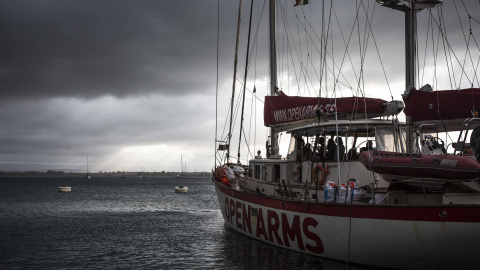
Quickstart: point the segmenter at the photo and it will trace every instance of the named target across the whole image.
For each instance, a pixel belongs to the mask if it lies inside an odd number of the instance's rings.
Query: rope
[[[217,0],[217,39],[216,46],[217,44],[216,53],[216,94],[215,99],[216,97],[215,116],[215,129],[214,156],[214,162],[216,168],[217,164],[216,161],[217,151],[217,143],[218,123],[218,91],[219,71],[219,46],[220,26],[220,0]]]

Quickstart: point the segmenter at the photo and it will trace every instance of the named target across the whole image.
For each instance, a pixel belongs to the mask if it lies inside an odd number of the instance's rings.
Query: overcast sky
[[[215,116],[215,98],[217,71],[217,0],[152,1],[66,1],[0,0],[0,124],[0,170],[27,170],[72,169],[85,172],[88,155],[90,171],[180,171],[180,156],[182,155],[188,171],[207,171],[212,168],[214,160]],[[364,5],[376,14],[372,20],[372,30],[383,61],[392,93],[388,89],[373,41],[369,40],[369,54],[364,60],[377,70],[364,67],[366,84],[374,90],[369,96],[400,99],[404,89],[404,71],[403,14],[377,5],[373,10],[374,0],[365,0]],[[233,81],[233,62],[238,5],[238,1],[220,1],[219,62],[220,120],[218,134],[222,133]],[[247,86],[251,91],[255,84],[257,99],[247,92],[247,110],[258,112],[257,128],[250,124],[251,114],[246,115],[251,148],[264,146],[266,134],[263,128],[262,103],[268,89],[266,25],[262,22],[259,27],[259,35],[250,70]],[[309,6],[293,9],[293,1],[280,1],[280,7],[296,16],[304,16],[313,23],[322,21],[319,11],[322,1],[311,0]],[[335,1],[335,11],[347,37],[355,18],[355,1]],[[250,1],[244,1],[238,73],[237,78],[243,81],[246,44],[246,34]],[[480,4],[478,0],[456,1],[465,30],[468,34],[469,23],[463,3],[473,18],[480,20]],[[289,95],[314,94],[304,85],[299,89],[291,73],[281,88]],[[465,42],[462,33],[448,23],[447,28],[451,45],[462,47],[459,58],[463,60]],[[443,10],[444,19],[458,27],[459,21],[453,1],[446,0]],[[470,20],[476,41],[480,43],[479,22]],[[264,21],[267,15],[266,11],[254,13],[254,34],[257,21]],[[284,57],[279,69],[292,71],[293,66],[287,66],[288,59]],[[353,62],[360,62],[358,50],[351,50],[350,55]],[[303,27],[294,21],[288,25],[289,31],[296,31]],[[313,36],[322,32],[320,24],[308,32]],[[428,22],[428,11],[423,11],[418,21]],[[331,35],[337,39],[333,44],[342,44],[338,30]],[[352,69],[344,63],[344,73],[353,77]],[[307,42],[299,41],[297,51],[308,47]],[[474,60],[478,62],[478,46],[472,45],[474,53]],[[438,82],[439,89],[449,89],[449,83]],[[341,61],[344,50],[335,56],[336,63]],[[255,1],[255,7],[262,9],[264,1]],[[473,68],[467,71],[472,79]],[[281,58],[288,55],[280,50]]]

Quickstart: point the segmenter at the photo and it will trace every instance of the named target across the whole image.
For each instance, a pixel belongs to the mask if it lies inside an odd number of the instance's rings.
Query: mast
[[[276,94],[278,88],[277,85],[277,74],[276,51],[276,11],[275,0],[269,0],[269,53],[270,75],[270,95],[273,96]],[[278,155],[277,134],[274,128],[270,128],[270,133],[272,152],[273,155]]]
[[[404,12],[405,14],[405,89],[404,96],[408,96],[411,90],[415,88],[416,74],[415,66],[416,56],[416,13],[426,8],[430,8],[439,5],[443,4],[443,0],[377,0],[381,5],[387,7]],[[407,153],[413,153],[413,130],[413,124],[410,116],[406,116],[406,149]]]
[[[227,164],[229,162],[230,154],[230,144],[232,136],[232,127],[233,119],[234,105],[235,89],[236,81],[236,77],[238,58],[238,52],[239,40],[241,24],[241,18],[242,0],[240,0],[239,3],[238,19],[237,23],[236,44],[235,48],[234,69],[233,81],[232,90],[232,95],[230,107],[231,111],[230,112],[230,120],[229,131],[227,141],[227,147],[226,160]]]
[[[248,69],[249,63],[249,54],[250,44],[251,30],[252,20],[253,4],[253,0],[251,0],[249,24],[248,34],[247,45],[245,69],[243,85],[242,98],[242,106],[241,115],[239,141],[238,151],[237,158],[237,163],[240,164],[240,155],[241,143],[243,127],[244,118],[245,96],[247,80]]]
[[[416,16],[414,8],[409,8],[411,9],[405,11],[405,64],[405,91],[404,95],[408,95],[411,89],[415,88],[415,57],[416,53],[415,49],[416,37]],[[412,135],[414,131],[412,121],[410,116],[406,116],[406,153],[413,153],[413,137]],[[415,0],[412,0],[413,7],[415,7]]]

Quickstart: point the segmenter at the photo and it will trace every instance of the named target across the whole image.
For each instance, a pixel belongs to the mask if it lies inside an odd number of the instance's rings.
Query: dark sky
[[[210,0],[158,1],[64,1],[0,0],[0,124],[0,170],[67,169],[86,170],[86,157],[89,156],[91,170],[115,171],[119,170],[138,171],[143,168],[148,171],[180,171],[180,154],[190,170],[208,171],[213,165],[215,126],[215,99],[217,60],[217,1]],[[361,1],[335,1],[335,11],[345,39],[348,37],[355,19],[356,2],[364,6],[359,15],[365,17],[366,10],[375,13],[371,22],[377,47],[381,55],[392,93],[388,90],[373,39],[369,39],[364,71],[366,89],[370,89],[368,95],[388,99],[392,95],[399,100],[404,89],[403,74],[403,14],[377,5],[373,0]],[[219,129],[221,134],[232,86],[234,54],[238,1],[220,1],[219,92],[221,120]],[[250,126],[250,134],[256,134],[258,147],[263,145],[266,137],[262,124],[262,101],[268,87],[267,78],[268,74],[266,29],[264,21],[268,13],[254,12],[254,34],[257,30],[256,21],[260,21],[258,40],[251,66],[247,86],[251,90],[255,84],[259,101],[253,103],[251,95],[247,95],[248,109],[257,109],[257,130]],[[279,57],[282,61],[278,68],[288,77],[283,79],[282,90],[291,95],[315,95],[315,82],[311,90],[296,81],[301,81],[287,63],[292,56],[301,58],[311,77],[315,77],[314,65],[318,62],[314,46],[300,37],[297,45],[286,49],[286,39],[279,33]],[[458,27],[460,21],[468,34],[469,23],[465,7],[474,19],[480,20],[480,5],[477,0],[457,1],[457,8],[447,0],[442,9],[451,46],[460,47],[459,62],[465,58],[465,40]],[[302,29],[301,22],[321,23],[321,1],[310,0],[310,5],[293,9],[293,1],[279,1],[280,13],[287,12],[290,19],[299,16],[300,20],[287,23],[282,19],[278,21],[292,33]],[[237,78],[242,81],[244,71],[247,18],[250,1],[244,1],[239,62]],[[349,45],[349,56],[354,64],[346,61],[341,70],[347,78],[353,78],[349,85],[357,85],[352,66],[358,66],[361,50]],[[433,83],[433,58],[428,55],[425,61],[428,72],[421,77],[423,82],[438,85],[438,89],[450,89],[450,83],[437,74],[438,82]],[[329,35],[333,41],[329,46],[343,48],[334,57],[335,63],[341,63],[346,51],[338,29]],[[478,47],[471,40],[472,62],[478,67]],[[480,42],[478,21],[469,20],[476,38]],[[428,11],[421,11],[419,23],[428,24]],[[321,26],[314,26],[309,32],[312,37],[321,33]],[[422,27],[419,37],[420,43],[425,43],[426,33]],[[311,49],[312,67],[307,66],[308,59],[298,55],[308,55]],[[264,1],[255,1],[254,6],[262,10]],[[474,69],[470,67],[466,72],[473,79]],[[339,89],[344,96],[352,93]],[[458,85],[469,81],[457,79]],[[456,9],[462,14],[459,20]],[[437,61],[437,69],[443,66]],[[290,38],[299,36],[291,33]]]

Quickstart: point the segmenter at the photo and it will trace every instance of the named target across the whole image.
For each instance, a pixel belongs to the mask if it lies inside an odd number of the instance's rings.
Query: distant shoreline
[[[132,173],[106,172],[101,172],[99,173],[88,173],[93,179],[98,178],[121,178],[125,179],[156,178],[174,178],[182,173],[178,172],[136,172]],[[24,177],[35,178],[39,178],[46,177],[50,178],[54,177],[63,178],[86,178],[87,173],[67,173],[60,171],[35,172],[31,171],[23,172],[16,171],[12,172],[4,171],[0,171],[0,178]],[[207,178],[211,176],[211,172],[198,172],[194,173],[183,173],[187,175],[187,177],[181,179],[203,179]]]

